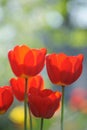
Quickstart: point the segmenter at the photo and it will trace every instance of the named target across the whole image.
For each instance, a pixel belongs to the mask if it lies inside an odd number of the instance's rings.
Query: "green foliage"
[[[1,30],[3,30],[5,31],[1,32],[3,36],[5,35],[9,35],[9,38],[9,39],[4,40],[1,38],[0,40],[1,44],[6,44],[7,42],[13,46],[16,44],[19,44],[24,43],[28,44],[32,47],[43,47],[46,45],[47,45],[49,49],[49,44],[54,44],[54,46],[59,45],[70,45],[75,47],[79,47],[86,46],[87,37],[86,39],[86,37],[87,33],[85,28],[79,28],[81,27],[74,28],[69,19],[69,15],[71,10],[69,8],[69,0],[62,0],[56,1],[58,0],[52,1],[45,0],[45,1],[36,0],[38,1],[32,0],[34,1],[14,0],[11,1],[7,0],[1,0],[1,14],[2,16],[0,21],[1,25],[0,23]],[[12,33],[13,37],[10,36],[10,32],[9,34],[4,30],[8,25],[8,32],[10,31],[9,28],[13,29],[11,30],[11,35]],[[45,38],[43,32],[47,32],[45,33],[47,37],[48,36],[49,39],[46,41],[46,37]],[[73,3],[72,5],[72,9],[74,7]],[[61,24],[58,23],[58,21],[62,22],[61,23]],[[40,33],[41,37],[37,35]],[[59,20],[61,19],[62,17],[62,21]],[[55,24],[59,24],[59,25],[55,25]],[[51,42],[51,43],[48,42],[52,41]],[[75,5],[75,0],[74,3]],[[59,18],[58,16],[59,14]]]
[[[86,41],[87,43],[87,31],[85,30],[74,30],[76,31],[72,31],[70,35],[71,40],[70,40],[72,45],[76,47],[80,47],[85,46],[87,45]]]

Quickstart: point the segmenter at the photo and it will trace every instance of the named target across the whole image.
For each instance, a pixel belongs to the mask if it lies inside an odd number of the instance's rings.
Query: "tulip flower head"
[[[13,95],[12,90],[10,86],[3,86],[5,87],[0,87],[0,114],[4,114],[8,109],[11,105],[13,101]]]
[[[39,49],[32,49],[25,45],[21,45],[23,46],[15,46],[15,48],[14,49],[9,51],[8,56],[11,67],[14,73],[17,77],[29,77],[37,75],[42,69],[43,69],[45,60],[46,50],[45,48]]]
[[[37,89],[33,88],[32,87],[28,97],[29,102],[29,106],[31,111],[34,116],[42,118],[51,118],[55,112],[59,107],[60,105],[61,93],[59,92],[53,92],[52,90],[48,89],[40,90],[39,92]]]
[[[51,54],[46,57],[46,66],[48,75],[52,83],[55,84],[63,86],[69,85],[71,84],[79,78],[82,72],[82,67],[83,57],[85,57],[81,54],[80,54],[76,56],[67,56],[67,55],[63,53],[58,53],[60,54]]]
[[[14,78],[10,79],[10,83],[12,87],[13,92],[16,98],[20,101],[24,101],[25,86],[25,78],[19,78],[21,77],[17,78]],[[36,88],[40,90],[44,88],[44,82],[43,78],[39,75],[29,78],[28,79],[28,91],[29,93],[29,89],[32,88]]]

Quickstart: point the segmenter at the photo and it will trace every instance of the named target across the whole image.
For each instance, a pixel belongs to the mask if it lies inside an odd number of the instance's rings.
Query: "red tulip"
[[[23,77],[34,76],[40,72],[44,66],[45,57],[46,53],[46,49],[45,48],[41,49],[32,49],[25,45],[21,45],[23,46],[17,46],[12,50],[9,51],[8,56],[11,67],[14,73],[17,77]]]
[[[66,54],[62,53],[58,54],[51,54],[46,57],[46,66],[48,75],[52,83],[63,86],[69,85],[71,84],[78,79],[82,72],[82,67],[83,57],[85,57],[81,54],[80,54],[76,56],[67,56]]]
[[[0,87],[0,114],[2,114],[6,112],[11,105],[13,101],[13,95],[11,87],[7,86],[3,86],[5,87]]]
[[[52,90],[48,89],[46,89],[38,91],[37,89],[33,88],[29,94],[28,98],[29,102],[29,106],[31,111],[34,116],[44,118],[51,118],[57,109],[59,108],[60,104],[61,93],[59,92],[53,92]]]
[[[16,98],[20,101],[24,101],[25,86],[25,78],[16,78],[18,79],[12,78],[10,81],[10,83],[12,87],[13,92]],[[44,88],[44,83],[43,78],[39,75],[33,77],[32,78],[28,78],[28,93],[31,87],[32,89],[33,87],[39,89],[40,90]]]

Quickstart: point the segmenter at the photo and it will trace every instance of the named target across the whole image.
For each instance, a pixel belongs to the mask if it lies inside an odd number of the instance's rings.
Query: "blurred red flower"
[[[58,54],[51,54],[46,57],[46,66],[48,75],[52,83],[63,86],[69,85],[71,84],[78,79],[82,72],[82,67],[83,57],[85,57],[81,54],[80,54],[76,56],[67,56],[66,54],[62,53]]]
[[[56,92],[51,91],[53,90],[47,89],[42,90],[38,91],[37,89],[33,88],[31,88],[31,90],[28,96],[29,106],[31,111],[34,116],[44,118],[51,118],[56,111],[60,106],[61,93],[56,91]]]
[[[46,49],[45,48],[39,49],[32,49],[25,45],[21,45],[23,46],[15,46],[15,48],[14,49],[9,51],[8,54],[9,61],[12,69],[14,73],[17,77],[23,77],[34,76],[40,72],[44,66],[45,57],[46,53]]]
[[[72,108],[74,110],[79,110],[80,112],[85,113],[87,114],[87,89],[86,88],[82,88],[78,87],[74,89],[73,89],[70,94],[69,103],[70,108]]]
[[[11,105],[13,101],[13,95],[12,90],[10,86],[2,86],[4,87],[0,87],[0,114],[4,114],[8,109]]]
[[[12,78],[11,80],[10,78],[10,83],[12,87],[13,92],[16,98],[20,101],[24,101],[25,86],[25,78]],[[44,82],[43,78],[39,75],[29,78],[28,79],[28,91],[29,93],[29,89],[32,87],[33,89],[33,87],[39,89],[40,90],[44,88]]]

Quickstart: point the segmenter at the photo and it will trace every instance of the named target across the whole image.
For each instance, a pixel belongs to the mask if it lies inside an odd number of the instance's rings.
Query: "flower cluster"
[[[44,86],[44,81],[40,73],[44,67],[44,66],[46,62],[47,75],[48,73],[49,78],[53,84],[59,85],[63,87],[64,87],[71,84],[79,78],[82,72],[82,66],[83,58],[84,58],[83,54],[80,54],[76,56],[69,56],[63,53],[58,53],[60,54],[55,53],[46,55],[47,51],[46,48],[38,49],[32,49],[25,45],[20,45],[22,46],[18,46],[14,47],[14,49],[9,51],[8,54],[8,58],[13,72],[16,76],[16,78],[11,78],[10,81],[10,87],[6,86],[2,88],[0,88],[0,114],[5,112],[11,105],[13,101],[13,95],[20,101],[24,101],[25,105],[25,114],[26,112],[26,102],[28,105],[30,110],[34,116],[41,118],[51,118],[54,114],[59,108],[60,106],[60,102],[62,94],[62,93],[58,91],[54,91],[50,89],[46,89]],[[26,130],[26,124],[25,126],[25,130]]]

